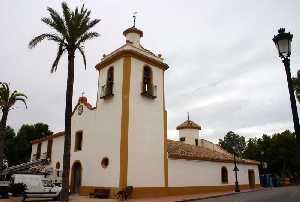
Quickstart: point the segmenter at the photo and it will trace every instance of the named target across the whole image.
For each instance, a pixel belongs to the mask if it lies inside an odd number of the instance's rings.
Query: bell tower
[[[188,119],[181,124],[176,127],[177,130],[179,130],[179,140],[187,144],[190,144],[198,146],[199,144],[199,131],[201,130],[201,126],[200,126],[194,122],[190,120],[189,113],[188,114]]]
[[[167,186],[167,114],[165,108],[164,85],[164,72],[168,69],[168,65],[164,61],[160,54],[155,54],[145,48],[139,43],[144,33],[134,26],[125,30],[123,34],[125,37],[125,44],[108,55],[104,55],[100,62],[95,66],[99,71],[99,88],[97,105],[101,111],[112,110],[109,114],[107,112],[107,120],[120,120],[115,123],[121,123],[114,126],[120,128],[120,168],[119,187],[123,188],[127,186],[140,187],[162,187]],[[120,107],[119,113],[115,110]],[[114,107],[110,106],[114,102]]]

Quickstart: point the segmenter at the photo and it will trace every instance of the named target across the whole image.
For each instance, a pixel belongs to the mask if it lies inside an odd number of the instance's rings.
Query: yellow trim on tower
[[[111,64],[115,61],[123,57],[129,56],[137,59],[164,70],[164,71],[168,69],[169,67],[166,63],[157,60],[144,54],[138,52],[134,50],[126,49],[125,50],[121,50],[109,56],[95,66],[96,70],[100,70]]]
[[[164,162],[164,183],[165,187],[168,187],[168,156],[167,152],[168,148],[167,133],[167,112],[165,108],[165,93],[164,76],[164,70],[163,72],[163,112],[164,130]]]
[[[122,94],[122,103],[121,124],[121,133],[120,154],[120,170],[119,187],[120,189],[124,189],[127,185],[128,162],[128,139],[129,117],[129,101],[130,83],[131,61],[131,57],[127,55],[124,57],[123,64],[123,73]]]

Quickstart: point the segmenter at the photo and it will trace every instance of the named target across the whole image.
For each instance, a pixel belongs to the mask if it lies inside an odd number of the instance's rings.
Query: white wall
[[[76,161],[80,161],[82,165],[82,186],[107,186],[105,187],[119,186],[120,154],[120,140],[121,132],[120,128],[121,124],[122,91],[123,67],[123,59],[120,59],[107,67],[103,68],[99,73],[99,84],[97,104],[97,108],[94,110],[89,110],[84,105],[84,112],[80,117],[76,111],[73,116],[72,121],[71,165]],[[104,100],[100,98],[100,94],[101,86],[106,84],[107,69],[112,66],[114,66],[114,97]],[[83,130],[82,151],[74,152],[75,134],[79,130]],[[108,156],[109,160],[109,164],[107,168],[101,168],[101,159]]]
[[[145,63],[132,57],[131,62],[130,94],[129,117],[128,153],[128,185],[131,185],[135,187],[147,187],[164,186],[164,154],[163,105],[163,70],[153,66],[147,65],[152,68],[153,76],[153,85],[157,85],[157,99],[151,99],[141,96],[141,89],[143,74],[143,68]]]
[[[33,158],[33,154],[34,156],[37,152],[37,145],[39,144],[32,144],[31,158],[31,161],[34,160]]]
[[[206,161],[195,160],[191,160],[177,159],[179,160],[172,159],[168,159],[169,165],[168,163],[169,169],[169,187],[194,186],[215,186],[230,185],[234,185],[235,179],[233,168],[234,168],[234,163],[226,163]],[[258,166],[256,165],[236,164],[240,171],[238,173],[238,180],[240,185],[245,184],[249,184],[248,175],[248,169],[253,169],[255,173],[255,184],[260,184],[259,177]],[[227,169],[228,173],[228,184],[222,184],[221,177],[221,169],[224,165]]]
[[[64,144],[64,136],[60,136],[53,139],[52,149],[51,158],[51,165],[55,171],[56,163],[59,162],[60,164],[60,169],[64,168],[63,167],[63,160]]]
[[[190,129],[180,129],[179,132],[179,137],[182,138],[180,137],[185,137],[185,143],[188,144],[195,145],[195,139],[198,139],[199,137],[199,130],[197,129],[192,129],[188,128]]]

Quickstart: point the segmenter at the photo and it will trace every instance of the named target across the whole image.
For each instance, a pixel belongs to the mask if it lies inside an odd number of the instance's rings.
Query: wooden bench
[[[89,197],[92,198],[109,198],[110,190],[111,189],[103,188],[95,188],[94,192],[89,194]]]

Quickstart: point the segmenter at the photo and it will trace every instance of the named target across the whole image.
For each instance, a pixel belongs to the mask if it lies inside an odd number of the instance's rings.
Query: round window
[[[101,164],[102,168],[106,168],[109,164],[109,159],[106,157],[104,157],[101,162]]]

